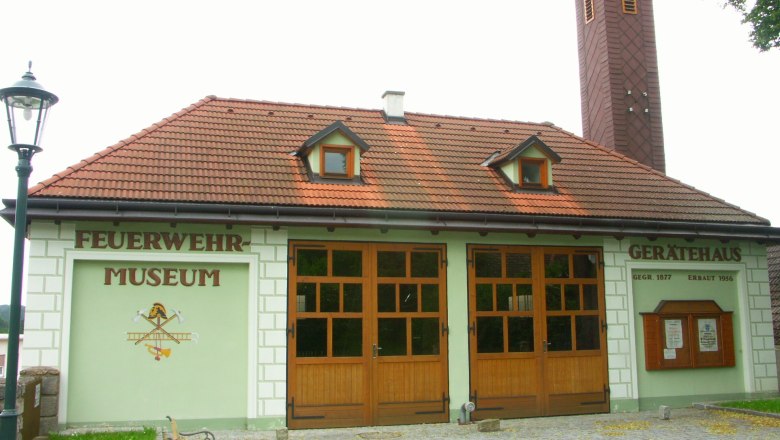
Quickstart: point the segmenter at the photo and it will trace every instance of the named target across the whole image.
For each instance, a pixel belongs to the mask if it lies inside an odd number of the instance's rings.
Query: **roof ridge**
[[[95,153],[86,159],[82,159],[79,163],[69,166],[64,170],[51,176],[47,179],[37,183],[36,185],[28,189],[28,195],[31,195],[38,191],[42,190],[73,173],[94,162],[128,145],[133,142],[143,138],[154,132],[163,125],[172,121],[218,98],[213,95],[209,95],[204,98],[166,117],[144,129],[118,142]]]
[[[268,104],[299,107],[303,107],[338,110],[351,110],[369,112],[381,112],[381,109],[339,106],[315,104],[309,104],[289,102],[235,98],[224,98],[211,96],[215,99],[213,100],[263,104]],[[468,116],[447,115],[419,112],[404,112],[409,115],[433,117],[451,119],[456,119],[487,122],[501,122],[517,124],[525,124],[548,127],[556,127],[555,124],[548,122],[538,122],[496,118],[484,118]]]
[[[739,206],[728,202],[723,199],[713,195],[708,192],[695,187],[670,176],[619,152],[577,135],[557,126],[553,125],[551,127],[559,131],[577,138],[589,145],[593,146],[609,154],[653,173],[660,177],[687,188],[704,196],[708,197],[725,205],[743,212],[752,216],[768,225],[772,224],[769,220]]]
[[[334,106],[330,105],[310,104],[287,102],[251,99],[235,98],[226,98],[216,97],[212,95],[210,97],[217,101],[225,101],[240,102],[256,104],[268,104],[298,107],[303,107],[327,109],[340,110],[350,110],[370,112],[379,112],[382,110],[376,109],[372,109],[353,107]]]

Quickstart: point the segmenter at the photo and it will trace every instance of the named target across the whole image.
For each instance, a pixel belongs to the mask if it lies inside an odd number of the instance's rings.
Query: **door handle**
[[[378,354],[378,351],[382,349],[382,347],[378,347],[377,344],[373,344],[372,347],[372,356],[373,358],[377,358]]]
[[[548,346],[549,348],[552,344],[552,343],[545,340],[543,340],[543,351],[546,352],[548,351]]]

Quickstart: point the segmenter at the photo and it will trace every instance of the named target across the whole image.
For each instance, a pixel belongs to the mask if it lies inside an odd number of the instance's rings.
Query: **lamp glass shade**
[[[57,103],[58,99],[55,95],[45,90],[35,79],[31,72],[27,72],[22,79],[11,86],[0,90],[0,99],[4,104],[8,121],[8,126],[12,145],[27,145],[40,147],[41,138],[49,109],[53,105]]]

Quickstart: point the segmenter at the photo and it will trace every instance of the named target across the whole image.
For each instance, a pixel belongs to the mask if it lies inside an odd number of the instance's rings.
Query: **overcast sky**
[[[575,0],[453,1],[145,1],[5,1],[0,27],[5,37],[0,50],[0,88],[19,80],[31,59],[37,80],[61,99],[52,110],[43,142],[44,152],[34,157],[31,186],[207,96],[379,109],[384,90],[403,90],[406,111],[539,122],[548,121],[577,134],[582,134],[575,11]],[[780,224],[777,154],[780,143],[780,50],[761,54],[748,43],[748,29],[735,11],[721,8],[722,0],[654,0],[667,168],[668,175]],[[0,232],[0,304],[9,300],[13,228],[3,221]],[[0,194],[4,198],[16,198],[15,154],[7,150],[0,162]],[[11,143],[4,124],[0,129],[0,142]]]

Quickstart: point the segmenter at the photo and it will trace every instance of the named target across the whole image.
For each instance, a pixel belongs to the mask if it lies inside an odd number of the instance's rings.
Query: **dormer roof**
[[[311,149],[330,135],[336,132],[339,132],[346,137],[363,152],[368,151],[370,146],[351,130],[341,121],[336,121],[326,127],[310,137],[301,146],[298,151],[299,154]]]
[[[552,163],[556,164],[561,162],[561,157],[556,153],[540,139],[535,135],[531,135],[530,137],[518,145],[513,147],[506,148],[497,155],[489,160],[486,165],[493,167],[499,167],[504,164],[512,161],[523,155],[524,152],[531,148],[535,148],[548,158]]]

